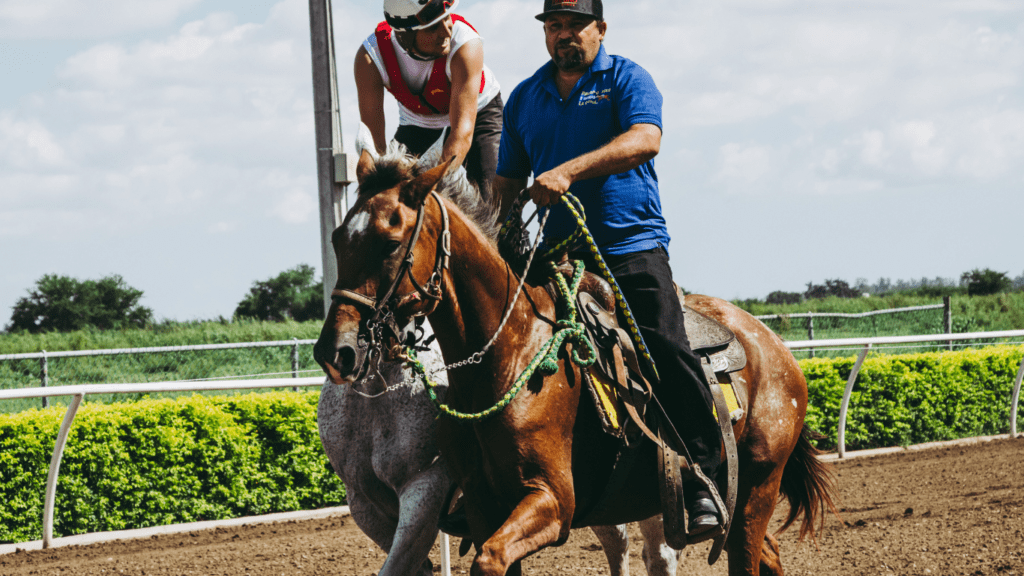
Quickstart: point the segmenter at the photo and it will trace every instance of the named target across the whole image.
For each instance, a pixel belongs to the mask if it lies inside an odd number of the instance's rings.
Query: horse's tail
[[[824,438],[804,425],[796,446],[785,465],[781,482],[780,492],[790,505],[789,513],[783,525],[775,534],[785,531],[803,514],[799,537],[801,540],[809,533],[814,541],[816,523],[819,531],[823,529],[825,516],[830,509],[838,517],[840,516],[835,503],[838,496],[835,475],[830,466],[817,457],[822,453],[811,444],[811,440]]]

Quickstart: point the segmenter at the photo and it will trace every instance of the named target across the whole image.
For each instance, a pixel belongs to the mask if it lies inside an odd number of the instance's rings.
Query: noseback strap
[[[375,309],[377,305],[376,299],[345,289],[334,289],[331,294],[332,297],[337,297],[358,303],[366,306],[372,309]]]

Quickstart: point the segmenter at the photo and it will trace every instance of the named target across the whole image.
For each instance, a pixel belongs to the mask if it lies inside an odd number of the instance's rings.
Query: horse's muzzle
[[[343,384],[355,382],[365,376],[369,368],[369,347],[362,343],[356,338],[328,338],[322,333],[314,347],[314,358],[334,384]]]

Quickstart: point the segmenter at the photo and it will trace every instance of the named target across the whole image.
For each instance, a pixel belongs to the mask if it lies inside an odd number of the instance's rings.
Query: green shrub
[[[152,322],[152,310],[137,304],[144,293],[128,285],[120,275],[113,275],[97,280],[81,281],[72,277],[47,274],[37,281],[35,289],[29,290],[29,295],[21,298],[14,305],[10,327],[11,331],[27,331],[33,333],[54,331],[65,332],[80,330],[87,327],[106,329],[129,327],[142,328]]]
[[[55,510],[55,536],[144,527],[331,506],[344,503],[344,487],[332,470],[321,448],[315,417],[318,394],[289,392],[214,398],[203,396],[102,405],[84,404],[76,418],[63,456]],[[0,541],[22,541],[40,538],[45,484],[50,457],[64,411],[61,407],[0,416],[0,533]]]
[[[300,322],[311,320],[321,321],[325,315],[323,295],[323,281],[315,282],[315,268],[305,264],[300,264],[294,268],[287,270],[268,280],[254,282],[249,294],[241,301],[235,311],[235,316],[253,318],[266,321],[282,321],[290,319]]]
[[[851,394],[846,425],[846,449],[856,449],[915,444],[926,442],[1004,433],[1009,431],[1009,401],[1022,354],[1021,346],[998,346],[989,348],[940,353],[932,352],[893,356],[879,355],[865,360]],[[855,357],[803,359],[800,364],[808,383],[809,401],[807,424],[828,437],[818,447],[829,448],[836,446],[840,403],[847,380],[855,362]]]

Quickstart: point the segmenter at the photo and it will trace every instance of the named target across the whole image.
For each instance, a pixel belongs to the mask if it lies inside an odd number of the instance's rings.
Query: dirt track
[[[795,529],[781,536],[783,562],[788,574],[1024,575],[1024,439],[994,441],[978,445],[851,460],[837,464],[845,525],[833,517],[828,519],[818,553],[811,542],[797,543]],[[330,519],[243,527],[86,546],[69,547],[0,556],[1,575],[231,575],[375,575],[386,556],[358,530],[351,518]],[[546,550],[524,561],[524,572],[531,574],[607,574],[603,553],[590,530],[576,531],[565,546]],[[686,550],[687,559],[679,574],[726,574],[724,560],[709,570],[706,565],[706,545]],[[644,575],[638,531],[631,530],[631,573]],[[454,574],[468,573],[470,556],[452,559]],[[439,572],[439,557],[436,545],[431,557]]]

